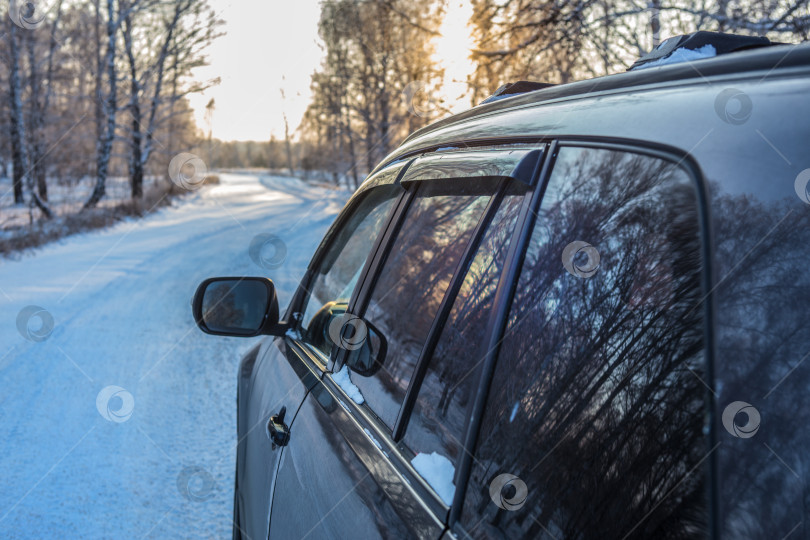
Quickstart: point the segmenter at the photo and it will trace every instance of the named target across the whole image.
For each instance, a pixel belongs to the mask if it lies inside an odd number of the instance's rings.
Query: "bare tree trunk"
[[[353,134],[349,128],[347,137],[348,139],[348,146],[350,162],[350,169],[352,176],[352,178],[355,189],[358,189],[360,185],[359,175],[358,175],[356,154]]]
[[[16,148],[14,163],[15,169],[15,177],[19,174],[29,191],[30,197],[30,205],[38,207],[46,218],[51,219],[53,215],[49,207],[39,196],[35,188],[33,177],[30,173],[26,145],[25,128],[21,95],[20,64],[20,53],[17,42],[17,26],[11,22],[9,29],[10,58],[11,62],[9,78],[10,83],[11,111],[11,136]]]
[[[389,104],[389,95],[386,86],[386,82],[384,78],[383,80],[378,102],[380,141],[380,155],[384,156],[388,154],[390,150],[391,112]]]
[[[62,11],[62,4],[60,0],[56,7],[56,15],[52,22],[47,56],[46,60],[47,64],[44,76],[40,81],[38,76],[39,70],[36,57],[36,33],[28,32],[27,37],[30,75],[29,80],[31,96],[30,134],[31,144],[31,173],[35,179],[39,196],[44,201],[48,201],[45,155],[45,142],[43,133],[45,121],[45,117],[49,110],[51,97],[53,92],[53,60],[57,45],[56,33],[58,29]],[[45,93],[41,97],[41,91],[44,87]]]
[[[366,122],[366,161],[367,173],[373,170],[376,163],[375,154],[375,148],[374,135],[375,129],[373,123],[370,118]]]
[[[649,6],[650,12],[650,22],[652,33],[652,48],[654,49],[660,44],[660,9],[661,5],[660,0],[650,0]]]
[[[142,149],[142,135],[140,130],[141,116],[140,107],[137,99],[133,99],[133,103],[131,109],[133,115],[131,148],[130,169],[131,197],[134,199],[139,199],[143,196],[144,160]]]
[[[115,0],[107,0],[107,19],[106,24],[107,46],[104,58],[104,62],[107,74],[109,89],[103,107],[105,123],[102,134],[97,143],[97,172],[96,183],[90,197],[84,206],[85,209],[95,207],[105,194],[106,190],[106,182],[114,137],[116,124],[117,88],[117,75],[115,63],[116,37],[117,24],[116,26]],[[101,77],[101,72],[96,76]]]
[[[36,33],[26,31],[25,36],[29,62],[29,78],[28,78],[30,93],[29,133],[30,149],[30,173],[35,180],[39,197],[44,201],[48,200],[44,163],[42,163],[44,151],[42,138],[43,114],[40,94],[43,81],[40,81],[36,55]]]
[[[23,185],[23,180],[25,168],[22,163],[22,150],[20,146],[20,140],[15,121],[13,108],[10,108],[10,130],[11,146],[12,174],[14,197],[15,204],[24,204]],[[9,93],[9,100],[12,104],[14,101],[13,92]]]
[[[350,123],[349,111],[348,107],[344,107],[341,100],[339,115],[344,117],[342,122],[345,135],[347,139],[350,164],[350,169],[355,189],[359,188],[360,182],[358,176],[356,151],[355,147],[354,136]]]
[[[16,89],[13,74],[18,73],[19,65],[19,61],[18,57],[13,57],[13,51],[11,61],[13,70],[9,77],[9,102],[12,106],[9,107],[10,119],[10,138],[12,169],[12,178],[15,204],[24,204],[25,201],[23,188],[25,168],[24,161],[24,150],[22,147],[22,141],[15,115],[15,107],[13,106],[17,101],[19,93],[19,81],[17,81]],[[10,42],[14,40],[14,36],[11,31],[7,34]],[[6,22],[7,27],[11,27],[14,23],[8,18]]]
[[[174,51],[171,67],[171,88],[172,88],[169,108],[168,135],[168,147],[170,151],[174,151],[175,147],[174,137],[175,133],[175,109],[177,101],[176,99],[179,89],[179,75],[177,53]]]
[[[95,54],[94,114],[96,143],[96,153],[98,153],[98,141],[100,141],[103,135],[103,128],[104,124],[103,120],[104,114],[103,78],[104,64],[102,52],[102,20],[100,0],[94,0],[95,18],[94,30],[96,47]]]
[[[291,175],[294,175],[293,162],[288,120],[285,112],[284,111],[283,116],[285,128],[285,148],[287,160],[287,164]],[[285,101],[285,93],[283,88],[281,88],[280,91],[283,103]]]
[[[342,168],[343,158],[343,143],[339,126],[335,126],[332,130],[327,130],[327,140],[331,141],[332,147],[332,155],[336,157],[333,161],[335,165],[331,169],[333,182],[338,188],[340,184],[340,172]]]
[[[130,71],[130,99],[129,108],[132,119],[129,167],[130,174],[131,194],[132,198],[138,200],[142,197],[144,171],[142,153],[142,145],[140,95],[140,85],[138,79],[137,66],[132,45],[132,24],[131,17],[127,16],[124,21],[124,43]]]
[[[288,168],[291,175],[294,175],[293,161],[291,144],[288,121],[287,121],[286,113],[284,114],[285,134],[285,146],[287,161]]]

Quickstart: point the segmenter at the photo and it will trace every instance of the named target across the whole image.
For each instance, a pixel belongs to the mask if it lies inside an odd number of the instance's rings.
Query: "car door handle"
[[[290,435],[289,427],[284,422],[284,418],[286,414],[286,406],[283,406],[277,415],[272,416],[269,421],[267,427],[268,436],[273,444],[273,449],[278,446],[282,447],[285,446],[289,443]]]

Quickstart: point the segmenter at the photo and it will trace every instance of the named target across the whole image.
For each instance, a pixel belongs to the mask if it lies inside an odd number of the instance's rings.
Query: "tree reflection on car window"
[[[414,454],[435,452],[448,458],[453,462],[459,457],[467,410],[477,379],[470,373],[471,359],[481,354],[493,298],[509,247],[512,234],[527,186],[516,182],[511,185],[486,231],[468,269],[429,363],[404,436],[404,443]]]
[[[705,461],[710,451],[704,433],[706,410],[702,297],[702,268],[697,197],[690,175],[668,161],[632,153],[594,149],[562,148],[536,222],[517,286],[488,398],[463,509],[462,526],[473,538],[688,538],[706,535]]]
[[[352,381],[358,386],[370,408],[391,429],[396,419],[416,363],[437,311],[461,257],[496,187],[493,183],[483,184],[475,180],[458,181],[429,181],[421,185],[399,231],[373,290],[365,316],[387,339],[388,351],[382,367],[373,377],[352,376]]]
[[[805,411],[810,408],[810,324],[810,274],[808,268],[810,249],[810,205],[794,191],[794,174],[775,175],[761,180],[751,192],[740,193],[738,177],[710,183],[717,282],[715,289],[717,318],[715,323],[717,391],[715,418],[718,435],[719,522],[724,538],[808,538],[808,509],[810,505],[810,442]],[[747,425],[746,415],[754,409],[757,422],[744,433],[733,427]],[[725,415],[730,415],[734,425],[723,425]],[[740,403],[752,408],[740,414]]]
[[[303,317],[304,340],[328,357],[334,343],[326,336],[332,311],[345,311],[367,258],[390,213],[396,197],[402,193],[402,188],[397,185],[387,185],[373,189],[366,194],[340,231],[336,234],[323,259],[309,287],[309,295]]]

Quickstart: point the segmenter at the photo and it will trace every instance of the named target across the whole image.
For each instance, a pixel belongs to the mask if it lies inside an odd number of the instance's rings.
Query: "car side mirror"
[[[283,325],[279,324],[279,306],[274,284],[270,279],[257,277],[218,277],[205,280],[199,286],[195,294],[192,304],[193,317],[199,328],[206,333],[216,335],[242,337],[252,337],[260,335],[282,335],[286,329]]]
[[[342,348],[348,349],[345,364],[354,372],[363,377],[371,377],[382,368],[386,358],[388,345],[385,337],[378,329],[368,322],[358,318],[354,318],[354,323],[345,324],[341,341],[343,341]],[[347,330],[345,326],[352,326]]]

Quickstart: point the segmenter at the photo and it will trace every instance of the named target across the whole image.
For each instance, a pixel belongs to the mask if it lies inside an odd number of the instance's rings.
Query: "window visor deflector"
[[[478,149],[473,148],[448,151],[440,151],[419,156],[412,164],[402,179],[402,182],[458,178],[487,177],[508,177],[530,186],[536,181],[539,163],[546,145],[521,145],[520,149],[515,147]]]

